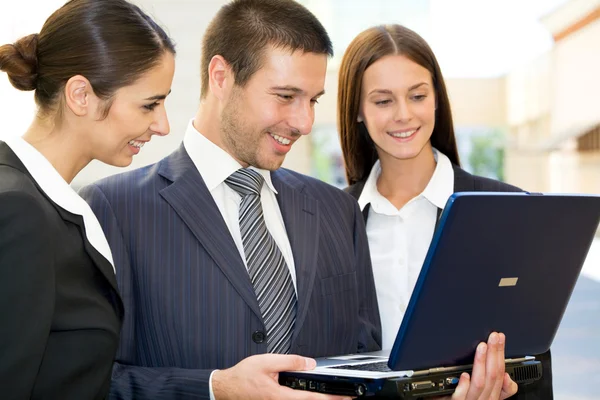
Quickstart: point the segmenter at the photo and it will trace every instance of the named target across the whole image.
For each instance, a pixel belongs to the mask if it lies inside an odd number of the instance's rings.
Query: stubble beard
[[[229,153],[239,162],[244,166],[252,166],[256,168],[273,171],[279,168],[284,160],[269,162],[268,158],[260,160],[260,145],[267,132],[259,131],[255,131],[245,126],[244,122],[238,117],[239,103],[239,95],[235,95],[224,108],[221,119],[221,135],[224,144],[227,148]]]

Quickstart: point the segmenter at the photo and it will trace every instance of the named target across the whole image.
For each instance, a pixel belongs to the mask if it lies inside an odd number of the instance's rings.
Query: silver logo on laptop
[[[516,286],[517,282],[519,278],[517,277],[511,277],[509,278],[502,278],[499,283],[498,287],[509,287]]]

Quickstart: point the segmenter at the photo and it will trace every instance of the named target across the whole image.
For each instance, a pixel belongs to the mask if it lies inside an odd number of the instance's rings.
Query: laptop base
[[[416,400],[436,396],[451,395],[454,391],[463,372],[471,373],[471,365],[461,369],[455,368],[451,371],[431,373],[416,373],[410,377],[379,379],[357,378],[310,374],[296,375],[292,372],[280,372],[279,377],[279,383],[294,389],[362,398],[373,396],[380,398],[392,398],[410,400]],[[519,386],[529,385],[541,379],[542,375],[542,364],[538,361],[524,361],[522,362],[506,364],[506,371]]]

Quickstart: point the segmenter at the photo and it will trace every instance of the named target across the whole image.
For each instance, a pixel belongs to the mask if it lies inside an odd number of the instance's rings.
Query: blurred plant
[[[504,180],[504,136],[501,130],[495,129],[484,133],[476,134],[470,136],[471,146],[471,150],[468,156],[468,161],[474,174],[486,177],[500,180]]]

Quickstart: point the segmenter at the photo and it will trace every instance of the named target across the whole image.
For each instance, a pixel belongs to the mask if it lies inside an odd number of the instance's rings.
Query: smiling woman
[[[342,59],[339,79],[338,110],[341,144],[348,180],[351,185],[347,190],[357,199],[365,219],[374,277],[382,323],[382,349],[388,349],[392,347],[425,258],[441,212],[453,192],[486,191],[498,192],[519,191],[516,187],[467,173],[460,167],[451,108],[443,76],[433,51],[421,36],[404,26],[393,24],[376,26],[363,31],[351,42]],[[493,396],[485,389],[481,398],[503,399],[516,392],[516,384],[511,384],[502,362],[499,370],[489,370],[494,379],[485,379],[485,385],[471,386],[467,376],[462,378],[452,399],[461,399],[460,393],[475,393],[482,388],[502,388],[501,396]],[[516,399],[553,398],[550,353],[535,356],[544,365],[543,380],[539,385],[519,389]],[[472,382],[477,382],[478,368],[473,367]],[[473,365],[479,364],[476,356]]]
[[[6,72],[10,82],[17,90],[34,92],[37,113],[22,138],[15,134],[0,142],[0,327],[0,385],[3,389],[3,398],[51,398],[80,399],[105,398],[108,392],[113,359],[117,348],[123,310],[115,279],[112,254],[99,223],[87,203],[76,194],[69,184],[78,172],[93,159],[117,166],[127,166],[152,135],[166,135],[170,130],[163,102],[170,91],[174,70],[174,45],[163,29],[136,6],[124,0],[71,0],[49,17],[39,33],[27,35],[14,43],[0,46],[0,71]]]

